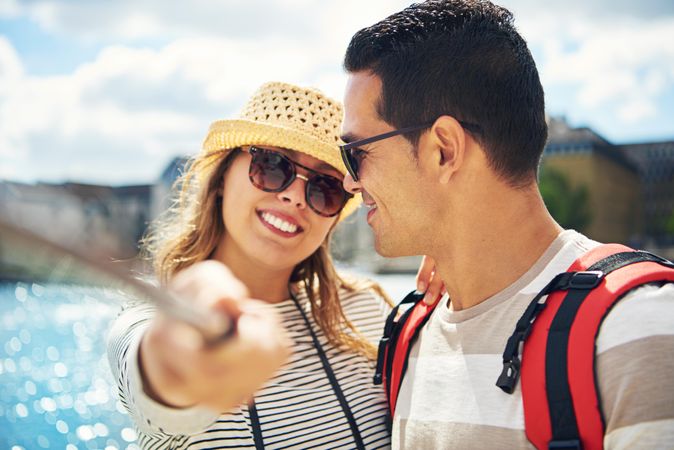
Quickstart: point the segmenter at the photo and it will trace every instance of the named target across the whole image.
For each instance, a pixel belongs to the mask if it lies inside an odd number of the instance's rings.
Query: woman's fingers
[[[273,377],[277,371],[287,360],[290,355],[291,343],[281,325],[274,309],[267,308],[252,309],[244,307],[244,311],[239,320],[236,339],[224,344],[219,348],[211,349],[212,365],[211,369],[225,371],[222,377],[215,375],[213,379],[219,384],[211,395],[216,394],[212,399],[204,398],[204,405],[211,407],[215,406],[230,408],[251,397],[253,393],[261,388],[266,381]],[[221,381],[227,379],[227,393],[222,388]]]
[[[428,305],[433,305],[437,300],[445,291],[444,283],[437,274],[435,270],[435,263],[434,259],[428,256],[424,256],[416,277],[417,289],[420,292],[425,292],[423,301]]]
[[[160,320],[160,324],[154,324],[147,330],[142,342],[140,358],[146,393],[159,402],[176,407],[184,407],[199,404],[210,407],[218,412],[229,410],[254,393],[285,363],[290,353],[290,342],[273,309],[268,308],[242,313],[238,321],[237,333],[228,340],[216,346],[209,346],[191,326],[172,319]]]
[[[435,262],[432,258],[428,256],[424,256],[423,258],[416,277],[417,290],[420,292],[425,292],[430,284],[434,274],[435,266]]]
[[[266,304],[248,299],[248,290],[224,265],[209,260],[192,266],[174,277],[170,287],[174,293],[192,306],[210,314],[232,315],[236,317],[236,332],[225,340],[214,343],[206,339],[196,326],[158,312],[141,341],[139,360],[145,391],[155,400],[173,407],[185,407],[199,404],[220,412],[231,409],[252,396],[286,361],[290,353],[291,344],[274,308]]]
[[[242,282],[234,276],[224,264],[213,260],[197,262],[175,275],[169,284],[169,288],[178,296],[197,306],[211,310],[217,302],[217,310],[225,311],[235,318],[239,315],[239,307],[238,300],[248,298],[249,294],[248,290]]]
[[[185,381],[189,376],[189,372],[194,366],[192,359],[196,349],[200,347],[196,339],[201,339],[200,334],[195,329],[189,335],[188,325],[178,321],[166,318],[158,314],[144,334],[140,344],[138,362],[143,381],[143,388],[146,394],[158,402],[175,407],[186,407],[197,403],[194,395],[185,389]]]
[[[437,300],[441,296],[444,289],[444,285],[442,281],[438,275],[434,271],[434,275],[431,280],[423,300],[427,305],[433,305]]]

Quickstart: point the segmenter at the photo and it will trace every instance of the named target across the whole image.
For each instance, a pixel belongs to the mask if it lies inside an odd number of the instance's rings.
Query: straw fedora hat
[[[215,121],[210,127],[203,144],[203,151],[221,158],[234,148],[246,145],[268,145],[302,152],[329,164],[345,175],[346,169],[339,154],[340,132],[343,111],[340,103],[326,96],[318,90],[279,82],[270,82],[261,86],[253,95],[240,113],[237,119]],[[359,193],[348,201],[339,217],[340,221],[353,212],[362,201]]]

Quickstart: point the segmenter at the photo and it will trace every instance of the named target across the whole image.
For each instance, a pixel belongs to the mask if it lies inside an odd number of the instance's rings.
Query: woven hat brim
[[[327,163],[339,171],[342,175],[346,175],[346,169],[340,157],[337,144],[331,145],[305,133],[300,132],[294,129],[280,125],[242,119],[216,121],[210,126],[209,131],[203,143],[203,151],[224,157],[227,152],[218,152],[248,145],[265,145],[283,148],[301,152]],[[362,195],[358,194],[347,202],[339,217],[339,222],[355,211],[362,202]]]

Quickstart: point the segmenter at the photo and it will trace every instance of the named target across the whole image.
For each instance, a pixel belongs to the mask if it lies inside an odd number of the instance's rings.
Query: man
[[[355,34],[347,50],[344,64],[349,76],[345,97],[344,150],[353,167],[343,183],[350,192],[362,192],[377,251],[384,256],[430,255],[449,295],[438,304],[413,346],[393,418],[393,444],[395,448],[531,448],[525,434],[521,390],[508,395],[494,385],[502,367],[501,353],[518,319],[534,296],[557,274],[598,243],[572,230],[563,230],[548,213],[537,188],[537,169],[547,135],[543,92],[535,64],[523,38],[516,32],[511,12],[482,0],[432,0],[411,6]],[[598,386],[606,427],[605,448],[666,448],[674,443],[674,390],[668,385],[674,374],[674,285],[647,285],[627,294],[608,315],[597,338],[596,359]]]

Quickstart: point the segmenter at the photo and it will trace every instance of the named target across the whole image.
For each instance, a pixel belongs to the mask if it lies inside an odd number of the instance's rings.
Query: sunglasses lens
[[[341,182],[335,178],[323,176],[316,176],[311,179],[307,186],[307,198],[310,205],[315,211],[321,215],[330,217],[339,213],[343,207],[348,197],[348,195],[343,188]]]
[[[354,180],[357,180],[360,162],[360,160],[358,156],[356,156],[356,151],[358,150],[352,149],[348,151],[348,153],[350,165],[352,169],[352,176],[354,176]]]
[[[358,159],[354,155],[354,150],[350,149],[346,150],[342,149],[341,152],[342,159],[349,173],[356,182],[358,179],[358,173],[359,163]]]
[[[267,191],[280,191],[284,189],[293,177],[293,167],[291,162],[280,153],[256,149],[251,162],[249,173],[250,178],[253,184],[258,188]]]

